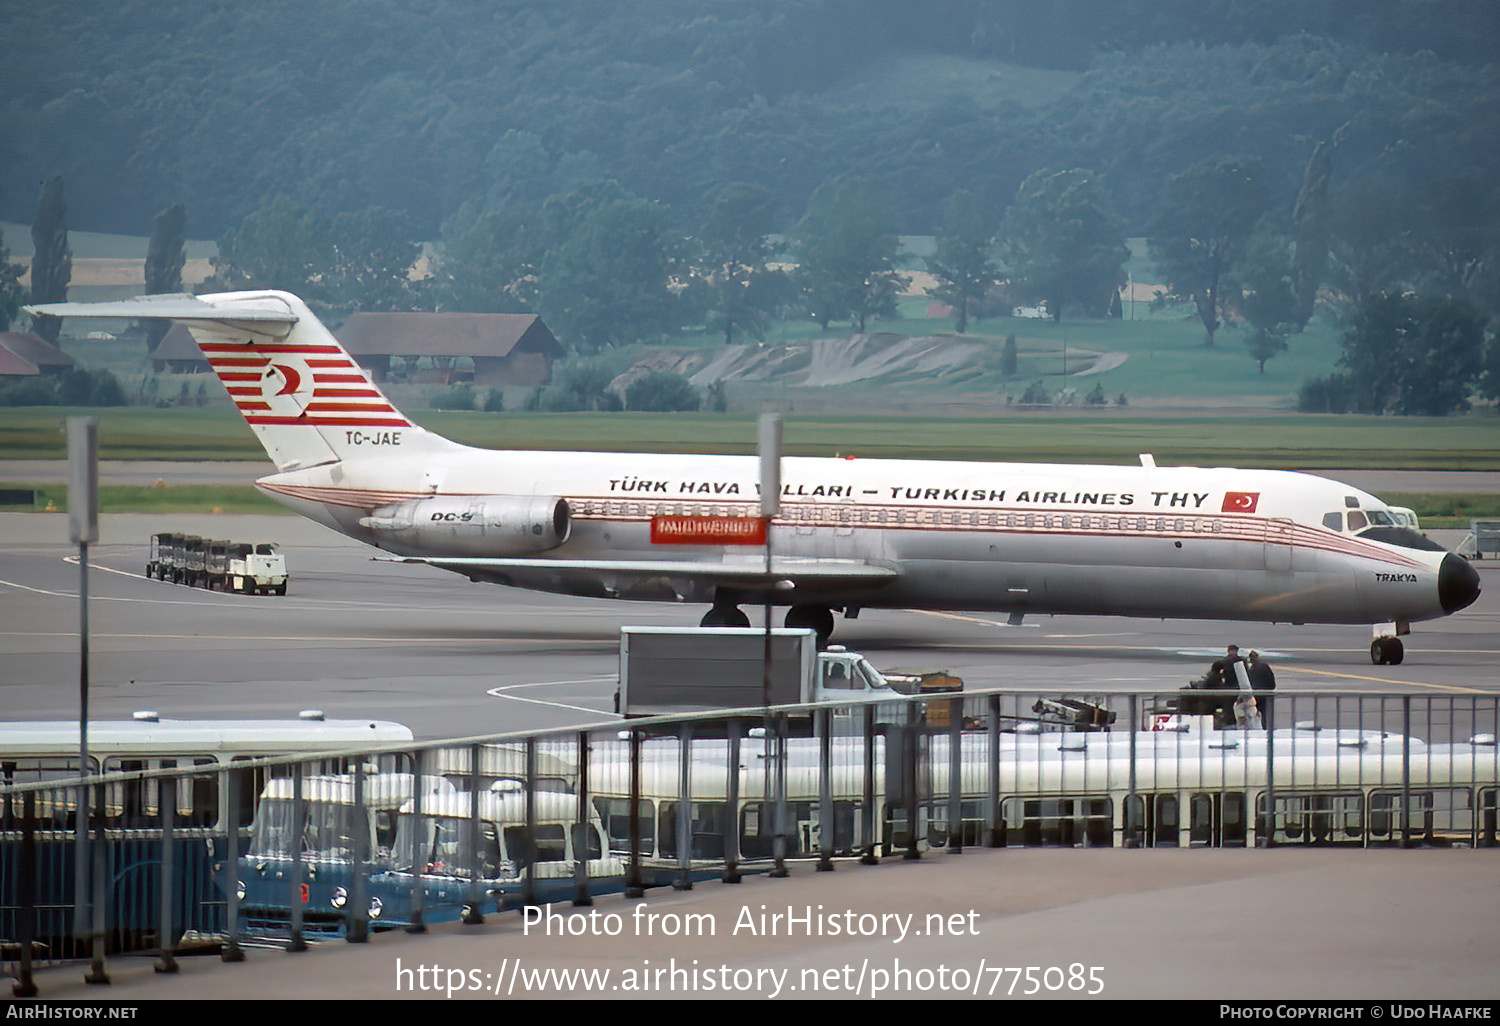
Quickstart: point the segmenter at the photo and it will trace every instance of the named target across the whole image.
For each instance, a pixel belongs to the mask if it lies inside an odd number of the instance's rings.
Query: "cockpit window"
[[[1357,510],[1353,510],[1347,513],[1347,517],[1348,527],[1351,532],[1360,530],[1369,525],[1364,514]]]
[[[1444,551],[1443,547],[1416,531],[1403,527],[1373,527],[1360,534],[1361,538],[1374,540],[1393,545],[1424,551]]]
[[[1341,531],[1343,526],[1343,514],[1338,512],[1332,512],[1324,515],[1323,520],[1323,524],[1327,529],[1335,531]]]
[[[1370,524],[1374,526],[1391,526],[1396,525],[1396,521],[1391,515],[1384,511],[1378,510],[1367,510],[1366,513],[1368,517]]]

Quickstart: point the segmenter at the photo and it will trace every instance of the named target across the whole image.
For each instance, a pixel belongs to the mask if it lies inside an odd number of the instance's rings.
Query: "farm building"
[[[15,377],[43,374],[61,374],[75,367],[75,362],[71,356],[31,332],[0,331],[0,376]]]
[[[491,385],[535,386],[549,380],[552,363],[566,355],[561,345],[536,314],[455,313],[355,313],[336,333],[339,340],[376,381],[395,380],[444,383],[467,381]]]
[[[552,362],[563,357],[565,350],[535,314],[409,313],[356,313],[335,334],[340,342],[376,382],[397,381],[451,384],[466,381],[489,385],[536,386],[550,379]],[[179,374],[208,372],[209,366],[186,327],[175,324],[151,355],[153,371]]]
[[[174,324],[150,354],[151,367],[154,373],[194,374],[210,372],[210,366],[187,327],[181,324]]]

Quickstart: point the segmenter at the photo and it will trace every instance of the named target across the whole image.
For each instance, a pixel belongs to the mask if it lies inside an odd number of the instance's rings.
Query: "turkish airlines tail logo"
[[[1226,492],[1221,511],[1227,513],[1233,512],[1238,513],[1255,513],[1260,493]]]

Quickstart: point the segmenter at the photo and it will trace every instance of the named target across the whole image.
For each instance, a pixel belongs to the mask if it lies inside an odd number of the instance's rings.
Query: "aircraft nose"
[[[1441,606],[1445,614],[1451,614],[1472,604],[1480,593],[1480,576],[1467,559],[1449,552],[1441,562],[1438,578],[1438,594]]]

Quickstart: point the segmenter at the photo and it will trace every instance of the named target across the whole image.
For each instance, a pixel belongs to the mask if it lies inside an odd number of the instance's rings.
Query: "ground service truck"
[[[147,576],[169,582],[199,587],[252,594],[267,592],[285,595],[288,581],[285,557],[274,544],[265,542],[251,543],[217,540],[176,533],[159,533],[152,536],[146,569]]]
[[[825,701],[864,701],[915,694],[962,691],[962,681],[945,673],[883,674],[861,655],[835,645],[819,652],[815,630],[807,628],[773,628],[771,640],[770,694],[765,689],[765,632],[757,628],[687,628],[623,627],[621,632],[619,689],[616,695],[616,711],[627,717],[635,717]]]

